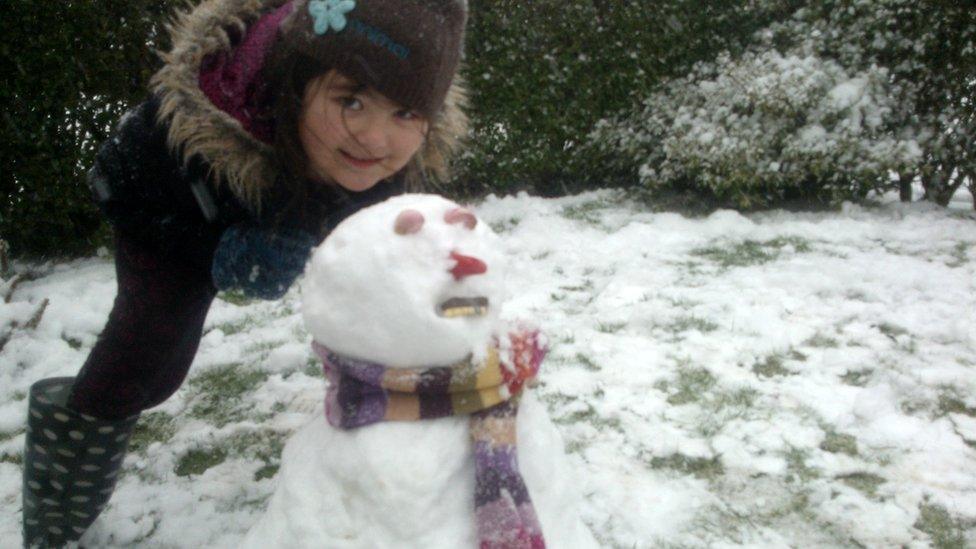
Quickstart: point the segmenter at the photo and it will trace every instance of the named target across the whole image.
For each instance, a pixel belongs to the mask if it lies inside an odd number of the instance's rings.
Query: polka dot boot
[[[123,460],[130,435],[138,416],[112,421],[99,419],[76,412],[64,406],[75,378],[47,378],[31,386],[24,462],[23,511],[24,545],[33,548],[63,547],[77,541],[102,510],[112,494]]]

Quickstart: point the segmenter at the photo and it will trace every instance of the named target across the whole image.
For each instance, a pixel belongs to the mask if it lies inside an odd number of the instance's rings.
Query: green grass
[[[179,476],[199,475],[233,457],[259,461],[263,463],[254,474],[254,481],[272,477],[276,474],[280,465],[280,456],[287,438],[286,434],[266,430],[231,436],[210,447],[193,449],[184,454],[178,461],[174,472]]]
[[[677,453],[664,457],[655,456],[650,460],[649,465],[654,469],[665,469],[674,470],[686,475],[691,475],[698,479],[707,480],[711,480],[721,476],[726,472],[719,456],[710,458],[692,457]]]
[[[234,364],[213,369],[198,375],[190,380],[190,386],[195,393],[194,402],[189,412],[190,416],[205,420],[218,427],[243,419],[247,413],[239,408],[243,395],[254,390],[267,379],[268,373],[261,371],[244,369],[240,364]]]
[[[837,454],[837,453],[844,454],[851,456],[858,456],[858,451],[857,442],[855,437],[848,434],[838,433],[828,429],[826,431],[824,440],[820,444],[819,448],[824,451]]]
[[[808,253],[812,251],[811,242],[807,239],[796,236],[781,236],[765,242],[765,245],[779,250],[791,245],[796,253]]]
[[[884,478],[874,474],[865,472],[856,472],[835,477],[839,480],[870,497],[875,497],[878,487],[886,482]]]
[[[514,217],[508,217],[510,218],[490,223],[491,229],[496,233],[503,233],[511,231],[519,225],[521,221],[521,219]]]
[[[249,305],[255,302],[257,300],[247,297],[241,290],[229,290],[218,293],[217,298],[225,302],[241,307]]]
[[[619,322],[605,323],[601,322],[598,323],[597,330],[602,333],[612,334],[618,332],[627,326],[627,322]]]
[[[747,240],[720,245],[715,245],[693,249],[691,254],[708,260],[724,268],[742,267],[760,265],[776,260],[786,246],[790,246],[798,253],[807,253],[812,249],[809,241],[799,237],[787,236],[765,241]]]
[[[806,361],[808,357],[803,353],[799,351],[791,348],[788,355],[791,360],[802,362]]]
[[[564,451],[568,454],[581,453],[589,444],[584,441],[576,440],[567,440],[564,445]]]
[[[711,390],[716,384],[716,378],[707,369],[699,369],[683,368],[678,370],[678,375],[672,386],[665,381],[659,382],[660,387],[671,394],[666,398],[668,403],[674,405],[683,405],[701,400],[705,392]]]
[[[891,323],[882,323],[875,326],[880,332],[893,341],[897,342],[897,338],[901,336],[907,335],[910,333],[906,329]]]
[[[564,416],[558,418],[554,418],[554,423],[561,424],[575,424],[583,422],[588,423],[600,429],[607,428],[623,433],[623,429],[619,419],[615,418],[606,418],[598,414],[592,405],[587,404],[585,410],[578,410]]]
[[[818,469],[809,466],[805,463],[809,457],[809,452],[805,450],[795,447],[786,452],[785,457],[787,464],[787,481],[804,483],[821,477]]]
[[[248,345],[243,349],[243,353],[251,359],[248,360],[256,360],[259,362],[267,357],[270,352],[286,344],[288,342],[284,341],[267,340],[253,343]]]
[[[701,305],[701,302],[684,297],[664,296],[659,296],[673,308],[686,310],[694,308],[696,306]]]
[[[234,364],[211,369],[196,376],[190,380],[190,386],[201,392],[206,392],[228,398],[238,398],[243,394],[254,389],[269,376],[266,372],[250,370],[244,370],[239,364]]]
[[[563,393],[552,393],[548,394],[541,395],[542,400],[548,404],[554,405],[565,405],[575,401],[579,398],[577,395],[570,395]]]
[[[767,378],[790,375],[793,373],[782,365],[784,360],[783,355],[773,354],[768,356],[763,360],[752,365],[752,371],[761,377]]]
[[[227,451],[219,447],[207,449],[198,449],[190,450],[180,458],[174,471],[177,476],[184,476],[200,475],[209,469],[222,463],[227,459],[228,455]]]
[[[692,255],[701,257],[716,263],[725,268],[746,266],[763,264],[775,260],[775,255],[768,250],[759,242],[751,240],[732,244],[726,247],[712,246],[692,250]]]
[[[707,403],[706,409],[714,413],[724,411],[727,415],[730,411],[732,414],[725,417],[726,420],[743,415],[745,410],[754,406],[756,400],[759,396],[759,392],[752,388],[746,387],[730,391],[718,392]]]
[[[25,432],[24,429],[18,429],[11,432],[0,432],[0,442],[4,442],[12,439],[16,437]]]
[[[259,321],[249,316],[247,316],[242,319],[236,321],[224,323],[216,326],[212,329],[218,329],[227,336],[245,332],[250,330],[259,324]]]
[[[280,464],[264,464],[259,470],[255,472],[254,476],[254,480],[258,481],[269,478],[273,478],[277,473],[280,467]]]
[[[744,534],[757,527],[762,526],[775,530],[784,530],[797,521],[812,525],[824,526],[814,509],[815,504],[811,501],[810,490],[796,485],[782,495],[782,500],[778,497],[775,505],[768,505],[760,508],[753,506],[744,509],[736,505],[706,506],[695,520],[695,532],[710,532],[719,536],[735,545],[749,545]],[[835,540],[839,538],[833,531],[825,533]],[[738,492],[742,487],[730,487]],[[733,494],[732,498],[742,497]],[[837,543],[828,546],[841,546]],[[692,545],[698,547],[703,545]]]
[[[596,372],[602,370],[601,366],[585,355],[581,353],[577,353],[576,358],[577,362],[581,365],[587,370]]]
[[[323,363],[316,357],[312,357],[307,360],[303,373],[309,377],[324,378]]]
[[[0,454],[0,463],[9,463],[17,465],[21,465],[23,461],[21,450],[21,448],[17,448],[13,453],[9,453],[6,451]],[[12,432],[6,432],[0,433],[0,442],[4,442],[12,439],[24,433],[24,429],[18,429]]]
[[[938,402],[938,411],[940,416],[944,416],[952,413],[966,415],[970,417],[976,417],[976,407],[969,406],[953,391],[946,391],[940,394]]]
[[[265,430],[236,436],[228,441],[231,455],[244,457],[261,461],[263,465],[256,471],[254,477],[254,481],[273,477],[277,472],[280,465],[281,454],[288,435],[272,431]]]
[[[754,389],[746,387],[729,390],[717,390],[717,381],[714,375],[706,369],[683,367],[678,370],[677,378],[670,380],[658,380],[653,386],[667,395],[666,400],[669,404],[676,406],[695,404],[702,409],[695,431],[699,436],[712,437],[733,419],[748,416],[760,394]]]
[[[952,517],[944,507],[932,504],[923,504],[919,509],[920,515],[913,527],[928,534],[934,547],[940,549],[966,549],[966,534],[967,528],[973,528],[973,524],[966,524]]]
[[[69,336],[66,334],[62,333],[61,338],[64,341],[74,350],[78,350],[82,348],[83,343],[80,339]]]
[[[569,219],[580,221],[598,228],[605,228],[602,223],[602,211],[619,207],[622,196],[605,198],[570,206],[564,207],[561,213],[562,216]]]
[[[868,296],[864,291],[851,289],[846,291],[845,291],[843,295],[846,300],[862,302],[868,302],[870,301]],[[826,295],[822,297],[827,297]]]
[[[176,432],[177,428],[173,421],[173,417],[163,412],[149,412],[142,415],[134,427],[128,446],[128,451],[136,453],[144,453],[149,446],[156,442],[165,442],[171,439]]]
[[[588,292],[594,288],[594,284],[591,278],[585,278],[581,284],[569,286],[560,286],[559,289],[564,291],[577,292]]]
[[[858,387],[865,387],[872,376],[875,370],[866,369],[864,370],[850,370],[841,376],[841,379],[845,384]]]
[[[916,338],[910,332],[904,328],[891,323],[882,323],[875,326],[879,331],[894,343],[897,348],[910,354],[914,354],[917,350]]]
[[[945,264],[951,268],[958,268],[964,266],[969,262],[968,253],[969,248],[976,246],[976,244],[969,242],[957,242],[950,254],[953,259]]]
[[[778,511],[774,512],[774,516],[780,517],[790,515],[795,515],[808,520],[815,519],[810,499],[809,492],[805,490],[801,491],[793,494],[788,504]]]
[[[694,316],[679,316],[672,322],[666,325],[665,329],[669,332],[675,335],[681,333],[694,330],[703,333],[708,333],[713,332],[719,329],[719,325],[707,319],[701,318]]]
[[[818,332],[802,344],[805,346],[819,348],[837,348],[840,346],[838,341],[834,338]]]

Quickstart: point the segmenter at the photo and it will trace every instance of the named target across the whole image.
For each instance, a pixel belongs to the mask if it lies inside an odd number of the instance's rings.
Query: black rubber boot
[[[77,541],[104,508],[115,486],[129,438],[138,416],[116,421],[97,419],[71,410],[65,404],[75,378],[47,378],[31,386],[24,461],[23,506],[24,547],[32,548],[62,547]]]

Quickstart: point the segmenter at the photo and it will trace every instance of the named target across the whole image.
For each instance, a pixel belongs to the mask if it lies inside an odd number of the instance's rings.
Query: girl
[[[462,0],[207,0],[177,20],[172,30],[173,47],[151,83],[152,96],[121,119],[115,135],[102,145],[89,176],[95,198],[115,228],[118,293],[105,328],[77,377],[40,380],[31,388],[24,469],[23,513],[25,546],[62,546],[80,538],[110,498],[133,425],[141,411],[165,401],[181,385],[198,347],[206,314],[218,289],[238,289],[249,295],[272,300],[282,296],[303,268],[309,253],[345,215],[407,189],[419,189],[428,176],[443,177],[446,163],[467,123],[459,107],[463,92],[456,76],[462,49],[467,4]]]

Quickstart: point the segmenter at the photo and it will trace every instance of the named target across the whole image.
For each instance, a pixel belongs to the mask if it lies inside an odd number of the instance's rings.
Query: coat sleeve
[[[168,127],[155,120],[160,102],[152,95],[148,100],[136,106],[123,116],[110,136],[101,144],[87,178],[95,202],[116,230],[141,245],[160,252],[165,256],[209,264],[213,250],[221,233],[228,225],[249,217],[247,211],[226,191],[215,191],[207,178],[210,170],[199,162],[184,164],[167,144]]]
[[[101,144],[88,177],[94,200],[109,221],[119,229],[143,240],[160,240],[152,237],[151,230],[166,222],[166,217],[174,213],[167,203],[165,189],[159,181],[179,176],[177,163],[170,158],[165,143],[165,135],[155,128],[155,104],[151,100],[140,104],[129,111],[121,118],[112,134]]]

